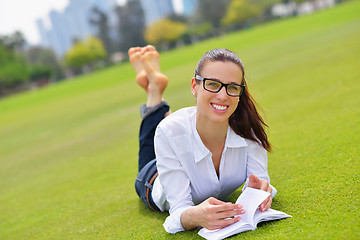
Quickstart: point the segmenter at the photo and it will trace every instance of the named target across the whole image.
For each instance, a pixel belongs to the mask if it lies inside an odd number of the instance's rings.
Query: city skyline
[[[33,45],[41,45],[41,32],[38,31],[39,19],[43,20],[43,27],[46,28],[50,25],[50,12],[54,11],[63,12],[69,4],[70,0],[58,0],[54,1],[42,0],[25,1],[19,0],[0,0],[0,35],[8,35],[13,33],[16,31],[20,31],[24,36],[28,44]],[[184,5],[187,5],[188,0],[178,0],[172,0],[175,13],[185,12]],[[120,5],[126,4],[126,0],[114,0]],[[187,12],[183,13],[187,15]]]
[[[115,10],[119,3],[115,0],[69,0],[68,5],[61,11],[52,10],[49,14],[49,20],[48,24],[44,19],[37,19],[37,27],[41,37],[40,46],[53,49],[57,56],[63,57],[76,40],[83,40],[90,36],[96,36],[101,38],[98,34],[98,28],[89,20],[100,17],[93,13],[95,7],[105,14],[107,18],[109,40],[115,44],[121,42],[123,37],[119,32],[118,27],[120,22],[119,14],[123,15]],[[132,2],[139,5],[144,13],[144,20],[145,25],[149,25],[158,20],[174,13],[185,15],[190,15],[195,9],[196,1],[191,2],[183,0],[127,0],[127,2]],[[176,11],[173,4],[176,3]]]

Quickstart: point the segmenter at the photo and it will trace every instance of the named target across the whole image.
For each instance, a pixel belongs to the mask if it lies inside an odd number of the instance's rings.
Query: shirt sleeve
[[[247,172],[247,178],[243,188],[244,191],[247,186],[248,186],[249,180],[249,176],[253,174],[254,175],[258,177],[260,179],[268,181],[272,190],[271,194],[274,198],[277,192],[276,188],[271,185],[270,182],[270,178],[268,174],[267,167],[268,163],[267,152],[259,143],[253,141],[247,140],[248,146]]]
[[[194,205],[192,201],[190,183],[189,179],[174,151],[171,143],[162,129],[159,126],[156,131],[154,140],[155,142],[155,149],[160,183],[165,193],[165,195],[170,207],[169,212],[170,214],[163,225],[166,231],[173,234],[180,231],[185,231],[180,221],[182,213]]]

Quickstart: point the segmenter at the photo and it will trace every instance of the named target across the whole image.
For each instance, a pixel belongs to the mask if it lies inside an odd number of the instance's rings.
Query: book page
[[[201,229],[198,234],[203,237],[207,239],[222,239],[237,233],[250,230],[254,230],[256,226],[253,224],[253,220],[254,214],[259,205],[271,194],[264,191],[251,188],[247,187],[244,191],[240,196],[236,202],[237,204],[241,204],[246,211],[246,213],[241,216],[241,220],[229,226],[222,229],[214,230],[209,230],[205,228]]]
[[[270,193],[260,190],[248,187],[247,187],[237,200],[236,202],[237,204],[241,204],[246,211],[246,213],[240,216],[242,217],[241,221],[244,221],[250,224],[255,228],[256,226],[253,221],[254,216],[255,212],[258,208],[258,207],[270,194]]]
[[[254,215],[254,223],[256,226],[259,222],[268,221],[280,219],[291,217],[291,215],[289,215],[283,212],[275,210],[271,208],[264,212],[261,212],[258,208],[256,211]]]
[[[221,229],[213,230],[209,230],[205,228],[203,228],[197,233],[201,236],[209,240],[214,240],[223,239],[232,235],[236,234],[236,233],[245,231],[252,230],[252,226],[249,224],[240,220],[240,221]]]

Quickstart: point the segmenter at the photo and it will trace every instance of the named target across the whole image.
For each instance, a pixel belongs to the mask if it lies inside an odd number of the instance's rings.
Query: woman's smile
[[[227,110],[229,106],[227,105],[218,104],[214,103],[211,103],[211,106],[217,111],[222,112],[226,112],[226,110]]]

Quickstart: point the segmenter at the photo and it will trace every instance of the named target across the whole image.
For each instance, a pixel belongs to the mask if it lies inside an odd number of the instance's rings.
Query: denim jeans
[[[138,164],[139,171],[135,183],[135,188],[137,193],[140,198],[149,209],[156,211],[160,211],[160,210],[153,201],[152,196],[151,197],[153,183],[157,175],[156,160],[155,156],[154,143],[154,137],[155,131],[157,126],[164,117],[165,113],[169,112],[169,106],[163,102],[162,104],[155,108],[156,110],[144,118],[141,124],[139,136],[139,166]]]

